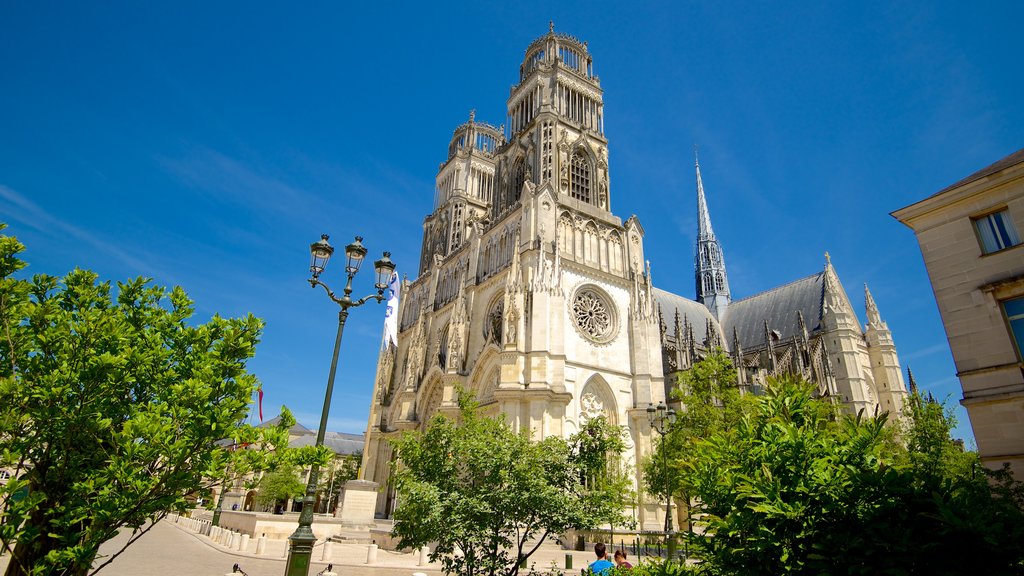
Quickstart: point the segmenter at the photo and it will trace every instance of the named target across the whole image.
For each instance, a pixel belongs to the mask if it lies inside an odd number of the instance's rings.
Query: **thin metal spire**
[[[698,201],[698,241],[715,240],[704,191],[696,146],[695,144],[695,158],[696,182]]]
[[[714,234],[704,191],[697,152],[695,146],[695,160],[698,218],[698,231],[695,258],[695,273],[696,299],[707,307],[721,323],[731,299],[722,249]]]

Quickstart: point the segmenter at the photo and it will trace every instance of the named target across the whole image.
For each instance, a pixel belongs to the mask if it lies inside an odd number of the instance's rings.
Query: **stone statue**
[[[508,345],[513,345],[516,343],[517,333],[517,326],[518,316],[514,305],[510,305],[508,313],[505,322],[505,343]]]

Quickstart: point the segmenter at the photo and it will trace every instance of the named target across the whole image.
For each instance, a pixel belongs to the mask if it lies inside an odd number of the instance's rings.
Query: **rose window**
[[[585,288],[577,291],[571,303],[571,311],[577,329],[588,338],[598,341],[608,341],[614,336],[615,323],[614,318],[605,298],[594,290],[589,288]]]

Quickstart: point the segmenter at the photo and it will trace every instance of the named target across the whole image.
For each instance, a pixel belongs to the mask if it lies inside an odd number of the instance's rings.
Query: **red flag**
[[[264,393],[261,386],[258,390],[258,403],[259,417],[261,424],[263,421],[263,414],[262,405]]]

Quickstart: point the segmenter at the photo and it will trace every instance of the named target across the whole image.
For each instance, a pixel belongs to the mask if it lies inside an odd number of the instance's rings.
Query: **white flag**
[[[397,346],[398,323],[398,314],[400,283],[397,272],[393,272],[388,283],[388,292],[385,320],[385,331],[384,344],[391,343]]]

